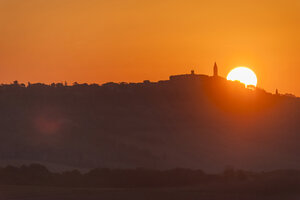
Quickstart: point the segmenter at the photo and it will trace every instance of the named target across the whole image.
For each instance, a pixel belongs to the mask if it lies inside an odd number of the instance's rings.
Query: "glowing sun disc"
[[[250,69],[246,67],[237,67],[230,71],[228,75],[227,76],[227,80],[236,81],[238,81],[244,84],[245,84],[246,87],[250,85],[252,85],[256,87],[257,83],[257,77],[255,73]]]

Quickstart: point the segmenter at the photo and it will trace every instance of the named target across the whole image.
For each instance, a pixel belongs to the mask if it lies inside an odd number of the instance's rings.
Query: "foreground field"
[[[3,200],[99,200],[127,200],[142,200],[140,199],[149,200],[194,200],[198,199],[202,200],[283,200],[300,200],[300,194],[292,194],[288,195],[284,194],[268,194],[262,195],[245,193],[241,194],[236,193],[216,192],[204,192],[198,189],[184,188],[153,189],[95,189],[73,188],[38,187],[24,186],[0,186],[0,199]]]

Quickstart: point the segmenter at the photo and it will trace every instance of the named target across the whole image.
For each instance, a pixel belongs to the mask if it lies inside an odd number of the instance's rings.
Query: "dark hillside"
[[[279,95],[272,95],[260,89],[252,90],[246,89],[241,84],[227,81],[221,78],[206,76],[196,80],[150,82],[140,83],[108,83],[101,86],[96,85],[78,84],[67,86],[60,84],[45,85],[41,84],[31,84],[26,87],[17,83],[0,87],[0,160],[27,160],[59,164],[82,168],[106,167],[129,168],[141,167],[154,168],[171,168],[175,167],[198,168],[211,171],[223,169],[227,164],[239,168],[255,170],[263,170],[300,168],[300,151],[297,144],[300,139],[300,102],[298,98]]]

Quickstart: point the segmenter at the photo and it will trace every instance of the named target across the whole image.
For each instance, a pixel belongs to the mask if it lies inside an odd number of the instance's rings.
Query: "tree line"
[[[77,187],[121,188],[160,187],[176,187],[199,186],[207,190],[218,189],[228,190],[229,188],[241,191],[282,192],[297,192],[300,188],[300,170],[279,170],[267,172],[253,172],[241,170],[237,170],[233,168],[226,168],[222,173],[208,174],[201,170],[177,168],[173,169],[165,170],[145,169],[141,168],[133,169],[119,169],[97,168],[84,173],[77,170],[67,171],[57,173],[49,171],[46,167],[40,164],[32,164],[28,165],[23,165],[19,167],[13,166],[8,166],[0,168],[0,185],[27,185],[50,186]]]

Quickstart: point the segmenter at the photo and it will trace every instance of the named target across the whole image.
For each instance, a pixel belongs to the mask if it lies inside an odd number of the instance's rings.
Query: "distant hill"
[[[275,95],[268,93],[261,89],[246,89],[242,84],[228,81],[222,78],[204,76],[196,79],[172,80],[154,83],[147,81],[143,83],[109,83],[101,85],[75,84],[71,86],[60,84],[47,85],[43,84],[30,84],[26,86],[16,82],[11,85],[1,85],[0,90],[0,160],[27,160],[79,168],[107,167],[112,168],[132,168],[141,167],[159,169],[164,169],[177,167],[192,168],[198,168],[208,171],[219,171],[230,165],[241,169],[258,170],[289,169],[300,169],[300,152],[299,148],[300,134],[300,98],[284,95]]]

